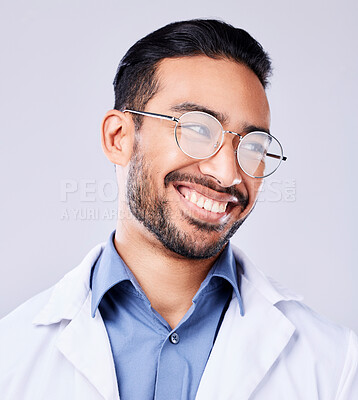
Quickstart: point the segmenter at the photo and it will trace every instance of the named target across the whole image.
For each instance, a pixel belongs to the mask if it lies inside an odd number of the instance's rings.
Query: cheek
[[[150,120],[148,124],[143,124],[140,134],[140,138],[141,144],[147,148],[163,149],[165,148],[170,149],[175,149],[176,145],[174,134],[174,127],[170,121],[160,120]]]
[[[173,125],[168,125],[168,121],[154,121],[156,123],[150,126],[147,125],[140,134],[140,145],[152,170],[152,175],[164,177],[170,172],[189,167],[193,164],[197,164],[197,160],[190,158],[182,152],[176,142]]]
[[[197,164],[197,161],[189,157],[182,152],[177,145],[174,138],[171,138],[171,140],[163,140],[153,144],[151,148],[147,151],[146,156],[151,171],[151,175],[157,179],[162,179],[163,183],[166,175],[171,172],[178,170],[182,170],[187,168],[193,164]]]
[[[141,145],[142,151],[146,154],[146,158],[153,169],[157,174],[166,170],[169,172],[174,165],[178,165],[185,160],[185,155],[181,151],[177,145],[174,137],[174,133],[170,130],[163,130],[162,135],[157,132],[147,132],[145,136],[141,140]]]

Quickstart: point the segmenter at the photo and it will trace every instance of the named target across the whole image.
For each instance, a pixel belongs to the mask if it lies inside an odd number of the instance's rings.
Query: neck
[[[218,257],[202,260],[192,260],[178,255],[164,248],[162,244],[138,222],[126,225],[122,219],[117,225],[114,244],[118,253],[134,275],[153,307],[170,325],[174,329],[192,304],[192,299]]]

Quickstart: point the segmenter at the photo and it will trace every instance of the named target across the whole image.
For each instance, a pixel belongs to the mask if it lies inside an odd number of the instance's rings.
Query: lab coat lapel
[[[114,362],[106,329],[98,309],[93,319],[91,315],[91,292],[89,286],[91,269],[104,248],[104,243],[93,248],[78,267],[68,273],[54,288],[50,299],[32,322],[36,325],[67,324],[59,335],[56,345],[61,352],[75,368],[84,379],[78,379],[76,391],[78,398],[103,398],[107,400],[119,400]],[[97,397],[92,393],[96,390]]]
[[[90,300],[92,295],[89,294],[82,308],[76,316],[62,332],[57,343],[58,348],[73,365],[98,391],[104,398],[110,400],[119,399],[117,383],[114,364],[110,345],[106,330],[103,321],[98,311],[94,319],[91,317]]]
[[[223,400],[248,400],[268,371],[273,365],[290,340],[295,330],[294,326],[268,298],[262,294],[261,290],[248,280],[245,275],[242,275],[240,290],[245,310],[244,316],[240,316],[240,309],[238,299],[234,296],[227,311],[215,343],[203,374],[197,394],[196,400],[215,400],[219,398]],[[263,292],[270,285],[264,285]]]

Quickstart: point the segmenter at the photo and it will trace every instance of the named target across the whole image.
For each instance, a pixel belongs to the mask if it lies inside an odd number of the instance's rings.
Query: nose
[[[207,159],[202,160],[199,164],[199,168],[202,174],[210,176],[216,180],[220,185],[224,187],[228,187],[242,183],[242,171],[241,171],[237,161],[237,157],[235,152],[233,148],[233,142],[226,137],[222,146],[217,153],[213,156]]]

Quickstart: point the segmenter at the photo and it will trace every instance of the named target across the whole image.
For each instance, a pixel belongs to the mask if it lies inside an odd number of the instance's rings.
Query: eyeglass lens
[[[204,159],[213,155],[217,152],[221,145],[223,140],[223,133],[221,124],[215,118],[208,114],[194,111],[183,114],[180,118],[176,126],[175,133],[176,140],[178,145],[184,153],[191,157],[199,159]],[[281,145],[274,137],[264,132],[253,132],[246,135],[241,139],[237,152],[238,161],[240,166],[244,172],[253,177],[264,177],[269,175],[277,169],[281,162],[283,154]]]

